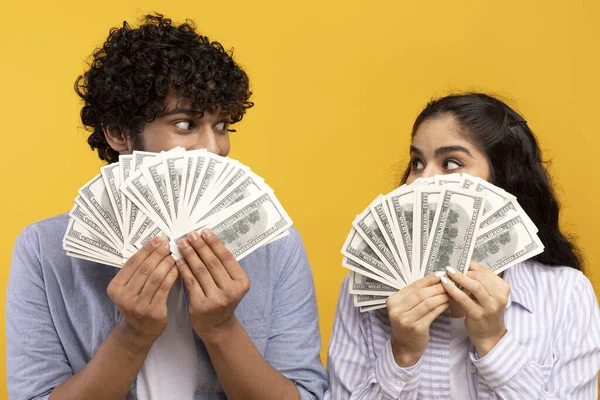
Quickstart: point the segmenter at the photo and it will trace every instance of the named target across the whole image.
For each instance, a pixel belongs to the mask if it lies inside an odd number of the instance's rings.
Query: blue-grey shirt
[[[119,269],[67,256],[62,247],[62,240],[69,218],[66,214],[35,223],[25,228],[16,240],[8,283],[6,310],[7,360],[7,379],[10,400],[33,399],[47,399],[53,388],[83,369],[120,319],[120,313],[106,293],[107,286]],[[297,231],[292,228],[288,236],[258,249],[239,262],[251,281],[251,288],[239,304],[235,313],[255,345],[268,363],[292,381],[298,389],[302,399],[321,399],[327,385],[324,371],[319,355],[321,344],[313,279],[302,241]],[[226,399],[202,341],[195,335],[200,377],[195,399]],[[135,384],[126,398],[135,400]]]

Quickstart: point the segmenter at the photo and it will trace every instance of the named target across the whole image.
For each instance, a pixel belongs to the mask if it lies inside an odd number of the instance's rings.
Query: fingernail
[[[194,232],[190,232],[188,236],[192,241],[195,241],[199,239],[199,236],[197,232],[193,231]]]
[[[439,278],[441,278],[445,276],[447,274],[443,271],[437,271],[439,272],[435,272],[435,276]]]
[[[447,266],[446,269],[447,272],[453,275],[454,274],[456,273],[456,270],[449,266]]]
[[[156,236],[151,240],[151,244],[155,247],[159,246],[162,241],[162,239],[158,236]]]
[[[168,241],[164,241],[162,247],[164,247],[166,249],[170,249],[170,245]]]
[[[185,262],[184,258],[182,257],[176,260],[176,264],[180,266],[184,264]]]
[[[185,239],[183,239],[179,241],[179,247],[181,248],[185,248],[189,246],[189,242]]]
[[[204,229],[201,234],[206,239],[208,239],[212,237],[213,233],[210,229],[206,228],[208,229]]]
[[[440,278],[443,284],[448,284],[449,282],[447,278],[446,277],[442,277]]]

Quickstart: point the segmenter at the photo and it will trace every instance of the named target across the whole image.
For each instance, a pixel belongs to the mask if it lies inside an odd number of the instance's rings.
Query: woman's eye
[[[187,121],[187,120],[185,121],[181,121],[176,123],[175,125],[179,128],[185,130],[189,130],[193,129],[194,126],[192,121]]]
[[[221,121],[215,125],[215,129],[221,131],[225,131],[227,129],[228,125],[225,121]]]
[[[418,159],[414,159],[411,161],[412,169],[415,170],[420,170],[424,168],[423,163]]]
[[[454,170],[462,167],[462,164],[455,160],[449,160],[445,161],[445,166],[444,164],[445,169],[450,170]]]

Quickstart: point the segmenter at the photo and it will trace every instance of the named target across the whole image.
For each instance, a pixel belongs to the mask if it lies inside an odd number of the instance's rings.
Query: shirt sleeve
[[[596,398],[598,385],[598,372],[600,368],[600,314],[596,297],[588,279],[581,274],[577,274],[577,279],[565,298],[565,316],[554,338],[551,370],[529,359],[527,352],[509,331],[487,355],[480,359],[471,354],[472,361],[485,381],[500,399],[585,399]]]
[[[43,273],[38,255],[39,251],[38,238],[31,225],[19,235],[14,248],[7,289],[6,314],[7,387],[10,399],[47,399],[54,387],[71,377],[73,373],[54,325],[48,303]]]
[[[352,303],[352,297],[348,291],[349,279],[347,276],[340,291],[332,335],[329,345],[327,369],[330,387],[324,398],[330,400],[401,399],[416,399],[418,394],[421,359],[411,368],[402,368],[397,365],[393,357],[390,339],[386,341],[377,354],[373,356],[373,350],[369,344],[367,333],[372,330],[368,320]]]
[[[320,357],[321,341],[314,284],[312,274],[306,253],[300,236],[296,230],[292,230],[289,237],[277,243],[278,249],[275,253],[273,262],[282,263],[273,294],[273,304],[271,325],[265,355],[265,360],[295,384],[299,391],[301,399],[322,399],[327,384],[325,372]]]

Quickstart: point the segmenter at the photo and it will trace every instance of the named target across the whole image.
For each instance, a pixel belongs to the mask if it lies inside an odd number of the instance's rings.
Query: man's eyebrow
[[[183,114],[194,115],[202,113],[198,110],[196,110],[189,108],[176,108],[171,110],[165,111],[166,112],[159,114],[162,116],[168,116],[176,114]]]
[[[464,147],[462,146],[454,145],[456,146],[444,146],[437,149],[436,149],[435,153],[436,157],[450,153],[455,152],[460,152],[464,153],[469,156],[469,157],[474,158],[470,151]]]

